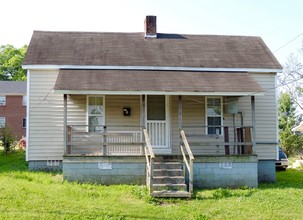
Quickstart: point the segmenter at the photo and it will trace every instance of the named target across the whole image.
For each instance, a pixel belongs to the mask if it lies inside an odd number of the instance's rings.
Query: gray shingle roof
[[[158,34],[158,39],[144,39],[144,33],[109,33],[75,32],[51,32],[35,31],[33,35],[25,58],[23,64],[26,65],[71,65],[116,66],[153,66],[176,67],[235,68],[257,68],[282,69],[282,67],[260,37],[236,36],[204,35]]]
[[[27,89],[27,83],[24,81],[0,81],[0,95],[26,95]]]
[[[242,93],[252,93],[265,92],[249,73],[237,72],[184,72],[180,71],[176,72],[172,71],[141,71],[102,70],[60,70],[54,89],[57,90],[92,91],[149,91],[172,92],[180,92],[180,94],[184,92],[199,93],[227,92]]]

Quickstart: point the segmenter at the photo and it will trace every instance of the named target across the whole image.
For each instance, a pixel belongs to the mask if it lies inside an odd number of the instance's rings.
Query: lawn
[[[277,172],[277,184],[261,184],[258,189],[228,189],[196,190],[194,198],[190,199],[154,199],[148,196],[144,186],[136,186],[122,185],[106,186],[87,184],[70,183],[62,180],[62,173],[29,172],[24,157],[24,151],[6,155],[0,152],[0,219],[303,219],[303,171],[290,169],[285,172]]]

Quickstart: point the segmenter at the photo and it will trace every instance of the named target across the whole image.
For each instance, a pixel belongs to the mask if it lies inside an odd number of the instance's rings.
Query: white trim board
[[[110,66],[94,65],[88,66],[90,65],[22,65],[22,68],[27,69],[42,69],[40,70],[49,69],[58,69],[56,70],[62,69],[93,70],[156,70],[177,71],[195,71],[199,72],[203,71],[214,72],[260,72],[258,73],[267,72],[278,72],[278,73],[282,72],[282,69],[268,68],[218,68],[196,67],[180,67],[158,66]]]
[[[192,92],[174,91],[170,92],[164,91],[111,91],[91,90],[54,90],[55,93],[60,94],[71,94],[92,95],[183,95],[204,96],[263,96],[265,92]]]

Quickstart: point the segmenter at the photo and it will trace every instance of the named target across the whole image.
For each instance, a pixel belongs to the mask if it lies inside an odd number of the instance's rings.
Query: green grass
[[[5,155],[0,151],[0,219],[243,219],[303,219],[303,170],[289,170],[277,173],[277,184],[262,184],[256,189],[243,188],[239,189],[228,189],[196,190],[194,199],[155,199],[148,196],[145,186],[116,185],[106,186],[88,184],[70,183],[62,180],[62,173],[29,172],[22,152]]]

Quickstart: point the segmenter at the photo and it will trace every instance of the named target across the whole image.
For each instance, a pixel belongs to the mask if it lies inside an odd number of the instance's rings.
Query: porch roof
[[[175,71],[162,71],[122,70],[65,70],[60,70],[54,89],[57,93],[68,94],[156,94],[179,95],[221,95],[227,96],[262,95],[264,91],[262,88],[249,73],[243,72],[197,72]]]

